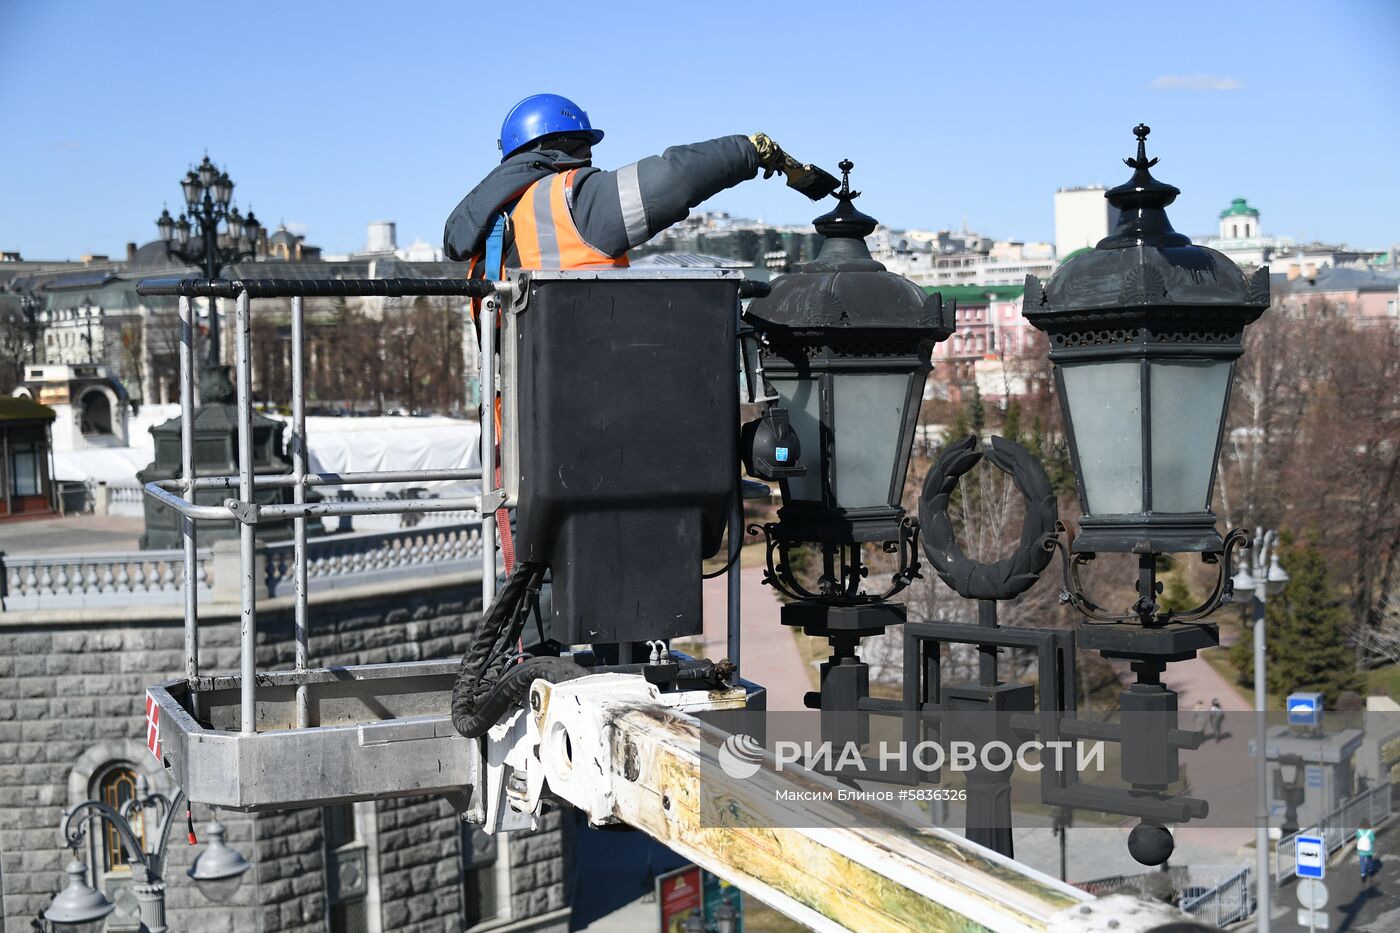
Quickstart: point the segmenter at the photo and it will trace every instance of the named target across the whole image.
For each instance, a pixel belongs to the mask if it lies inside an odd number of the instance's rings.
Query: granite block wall
[[[175,792],[145,748],[144,692],[147,685],[182,674],[183,622],[176,618],[106,620],[92,611],[69,613],[0,613],[0,932],[29,933],[31,921],[59,889],[66,860],[57,831],[65,809],[91,795],[91,780],[109,762],[134,764],[159,791]],[[209,903],[184,874],[200,848],[185,844],[182,812],[171,834],[167,869],[167,915],[171,930],[230,931],[328,931],[327,855],[320,807],[254,815],[221,813],[229,841],[254,863],[241,888],[227,906]],[[312,606],[310,638],[312,665],[342,665],[459,657],[480,617],[479,588],[460,579],[429,580],[411,595],[354,595]],[[412,933],[463,929],[462,827],[443,799],[418,797],[374,803],[378,930]],[[564,881],[568,846],[559,816],[553,813],[537,832],[518,834],[509,847],[512,928],[567,925]],[[238,626],[235,608],[204,613],[201,624],[201,670],[212,673],[238,669]],[[292,611],[259,612],[258,669],[292,667]],[[202,842],[209,808],[196,806],[194,816]]]

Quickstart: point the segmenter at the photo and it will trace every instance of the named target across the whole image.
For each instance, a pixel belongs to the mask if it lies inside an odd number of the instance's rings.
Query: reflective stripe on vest
[[[629,266],[628,256],[611,257],[590,246],[579,233],[572,219],[572,184],[577,173],[576,169],[539,180],[529,187],[521,197],[511,215],[515,243],[521,269],[561,269],[620,268]]]

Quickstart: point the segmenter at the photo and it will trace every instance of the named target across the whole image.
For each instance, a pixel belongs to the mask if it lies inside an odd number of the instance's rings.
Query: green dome
[[[1220,213],[1220,218],[1224,218],[1230,216],[1248,216],[1257,218],[1260,215],[1258,210],[1248,205],[1245,198],[1236,198],[1232,200],[1230,207]]]

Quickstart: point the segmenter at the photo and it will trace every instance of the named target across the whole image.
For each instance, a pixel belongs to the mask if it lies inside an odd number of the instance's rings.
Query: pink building
[[[934,368],[926,392],[926,398],[943,398],[960,405],[975,383],[985,401],[997,403],[1022,395],[1027,391],[1022,362],[1037,352],[1038,333],[1021,314],[1024,286],[968,286],[929,287],[928,291],[938,291],[945,302],[956,301],[956,330],[949,339],[934,346],[932,357]]]
[[[1328,302],[1340,316],[1349,317],[1363,325],[1395,325],[1400,322],[1400,273],[1379,273],[1358,269],[1327,266],[1316,268],[1291,266],[1286,274],[1271,274],[1271,289],[1276,300],[1300,309]]]

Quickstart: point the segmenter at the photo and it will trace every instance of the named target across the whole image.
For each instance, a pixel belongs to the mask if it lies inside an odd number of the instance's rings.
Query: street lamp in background
[[[142,933],[165,933],[165,888],[163,877],[166,849],[176,815],[186,803],[183,790],[171,801],[161,794],[148,792],[143,779],[136,796],[122,804],[119,811],[98,800],[86,800],[67,812],[60,832],[75,856],[67,866],[68,886],[54,897],[41,916],[56,931],[67,933],[98,933],[115,906],[100,890],[88,884],[86,868],[77,854],[90,821],[107,822],[116,832],[132,868],[133,888],[139,907]],[[216,821],[208,823],[209,848],[198,856],[188,873],[208,899],[223,904],[231,898],[251,864],[223,841],[224,827]],[[155,811],[159,824],[156,849],[145,851],[130,823],[147,809]],[[188,841],[196,842],[191,826]]]
[[[79,311],[84,320],[86,332],[83,338],[87,346],[87,362],[91,364],[96,362],[94,348],[93,326],[95,321],[101,331],[105,317],[103,310],[99,307],[93,307],[90,298],[85,298],[83,307]],[[104,338],[104,353],[106,348]]]
[[[30,363],[38,363],[39,314],[44,305],[44,300],[31,290],[26,288],[19,295],[21,307],[25,322],[26,332],[30,346]]]
[[[226,265],[255,257],[262,228],[251,209],[245,218],[232,203],[233,182],[225,171],[219,170],[206,155],[197,169],[191,170],[180,183],[186,204],[186,211],[174,219],[165,208],[156,223],[168,255],[202,268],[206,279],[217,279]],[[221,353],[216,299],[210,298],[207,375],[219,372]]]
[[[1242,556],[1239,570],[1233,578],[1233,588],[1236,599],[1252,598],[1256,736],[1255,745],[1257,795],[1256,804],[1256,879],[1258,890],[1260,933],[1268,933],[1268,851],[1269,847],[1268,832],[1269,807],[1267,777],[1267,724],[1265,715],[1267,691],[1265,623],[1267,597],[1282,593],[1290,578],[1279,562],[1276,531],[1257,528],[1247,556]]]

